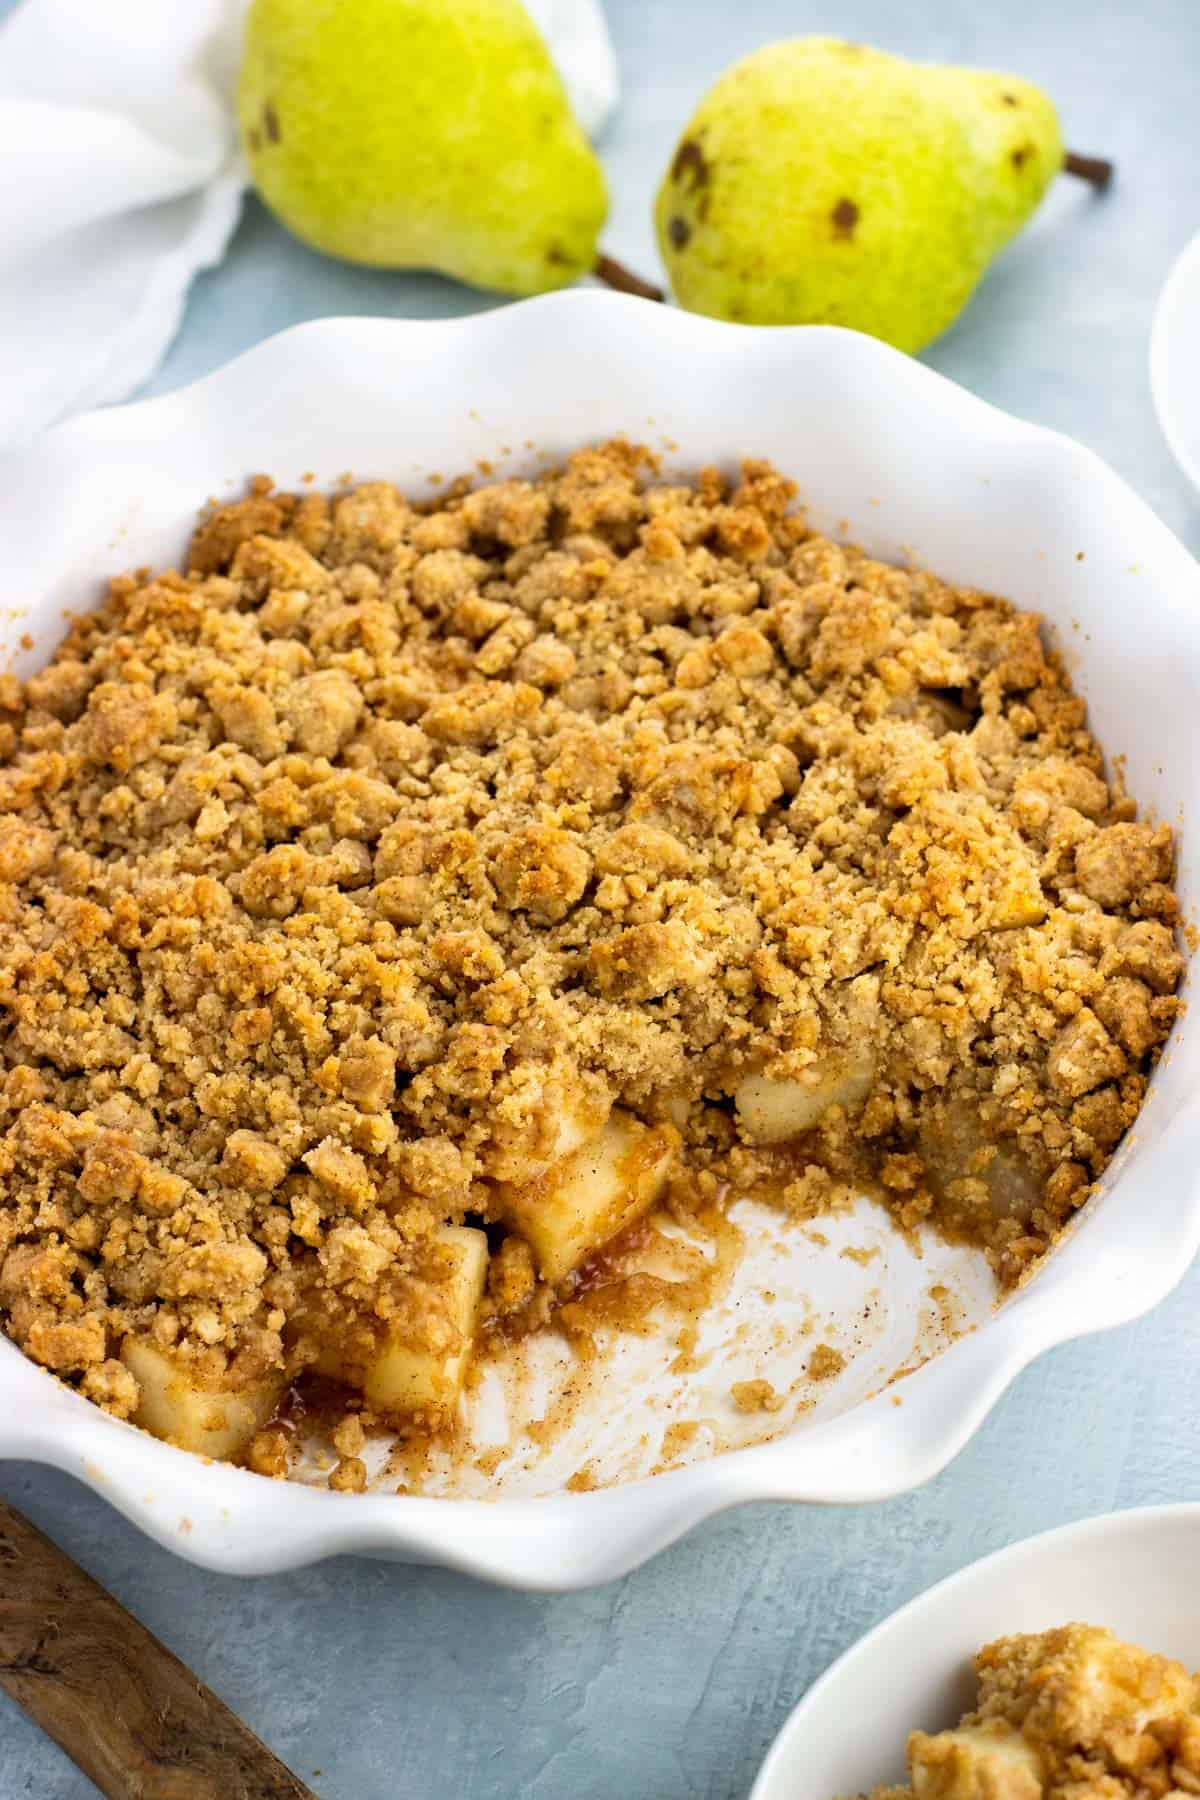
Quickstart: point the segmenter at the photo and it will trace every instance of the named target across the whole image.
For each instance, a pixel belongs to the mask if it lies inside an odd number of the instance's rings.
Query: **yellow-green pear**
[[[684,133],[658,192],[656,215],[659,241],[675,295],[685,308],[712,316],[761,324],[821,322],[853,327],[915,352],[955,320],[995,254],[1020,230],[1065,162],[1055,106],[1037,86],[1011,75],[912,62],[830,38],[805,38],[769,45],[730,68],[704,97]],[[1070,166],[1102,184],[1108,166],[1072,157]]]
[[[264,201],[299,238],[332,255],[382,267],[436,270],[484,288],[523,295],[563,286],[594,266],[608,200],[602,171],[571,109],[548,50],[520,0],[253,0],[247,18],[238,93],[239,122],[253,180]]]

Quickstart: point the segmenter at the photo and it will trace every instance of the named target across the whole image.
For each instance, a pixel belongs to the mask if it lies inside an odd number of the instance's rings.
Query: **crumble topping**
[[[986,1248],[1002,1283],[1020,1280],[1089,1192],[1137,1110],[1178,1003],[1171,831],[1141,822],[1085,727],[1085,708],[1031,613],[817,536],[793,507],[794,484],[753,460],[734,484],[710,468],[690,484],[657,482],[649,453],[620,442],[581,451],[538,481],[504,480],[418,507],[384,481],[328,497],[254,484],[246,500],[211,509],[193,536],[186,572],[121,577],[29,681],[0,677],[0,1302],[6,1330],[27,1353],[121,1416],[136,1411],[140,1385],[118,1351],[136,1333],[231,1389],[316,1360],[315,1328],[367,1346],[385,1329],[453,1355],[460,1346],[439,1226],[483,1221],[490,1230],[486,1309],[544,1320],[552,1296],[505,1199],[548,1169],[565,1113],[627,1109],[674,1157],[670,1205],[709,1205],[722,1187],[772,1193],[803,1217],[868,1184],[907,1228],[926,1220]],[[799,1089],[813,1102],[780,1130],[776,1102]],[[335,1484],[356,1487],[362,1461],[347,1447]],[[278,1473],[278,1429],[250,1459]]]
[[[1182,1664],[1118,1640],[1111,1631],[1080,1623],[1040,1633],[1004,1637],[984,1647],[973,1661],[979,1684],[978,1705],[952,1729],[933,1735],[915,1730],[907,1743],[911,1786],[875,1789],[869,1800],[1138,1800],[1169,1800],[1200,1792],[1200,1687]]]

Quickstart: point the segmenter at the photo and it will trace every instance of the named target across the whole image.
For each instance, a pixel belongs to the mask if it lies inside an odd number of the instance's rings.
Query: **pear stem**
[[[1066,172],[1087,181],[1099,192],[1105,191],[1111,183],[1115,172],[1113,163],[1106,159],[1079,154],[1068,150],[1065,155],[1063,167]]]
[[[598,279],[614,290],[661,303],[665,298],[663,290],[639,277],[614,258],[602,252],[598,256],[593,271]]]

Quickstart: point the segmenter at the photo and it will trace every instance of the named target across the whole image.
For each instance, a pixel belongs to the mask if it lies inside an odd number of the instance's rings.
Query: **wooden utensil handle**
[[[110,1800],[314,1800],[314,1796],[208,1688],[76,1564],[16,1511],[0,1502],[0,1684],[72,1758]]]

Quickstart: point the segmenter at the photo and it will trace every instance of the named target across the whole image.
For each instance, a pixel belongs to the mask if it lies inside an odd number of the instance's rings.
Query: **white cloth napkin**
[[[190,282],[197,271],[220,262],[236,223],[246,176],[237,145],[232,103],[243,0],[25,0],[0,30],[0,324],[0,450],[17,447],[69,412],[124,398],[153,373],[178,328]],[[524,0],[559,66],[576,114],[590,134],[600,131],[617,100],[617,65],[598,0]]]
[[[574,113],[588,136],[597,137],[612,114],[619,98],[619,76],[614,51],[600,0],[524,0],[525,7],[545,40],[565,86]]]

